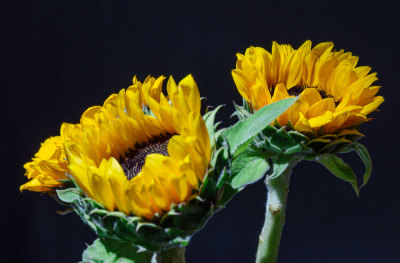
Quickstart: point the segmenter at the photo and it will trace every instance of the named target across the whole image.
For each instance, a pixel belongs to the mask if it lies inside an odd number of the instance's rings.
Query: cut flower
[[[375,96],[380,87],[371,85],[377,80],[376,73],[370,73],[371,68],[366,66],[357,67],[358,57],[354,56],[349,52],[339,51],[333,51],[333,43],[324,41],[311,49],[311,41],[307,41],[296,50],[289,45],[283,45],[273,42],[271,53],[260,47],[249,47],[244,54],[238,54],[236,68],[232,72],[233,78],[238,90],[244,99],[249,103],[253,110],[258,110],[264,106],[291,96],[299,96],[298,101],[288,110],[277,119],[280,126],[284,126],[290,121],[291,125],[298,131],[313,137],[327,134],[338,133],[342,130],[347,129],[347,133],[356,126],[369,120],[367,115],[377,109],[384,99],[380,96]]]
[[[239,190],[233,189],[229,182],[231,167],[229,148],[215,120],[216,115],[221,106],[212,110],[208,108],[202,117],[200,93],[193,78],[191,74],[176,84],[173,78],[169,78],[166,86],[167,96],[162,93],[163,76],[156,78],[150,76],[142,83],[134,77],[132,86],[108,97],[102,106],[91,107],[84,112],[78,124],[62,123],[60,135],[46,140],[32,162],[26,164],[27,176],[32,180],[20,188],[44,192],[53,191],[52,196],[78,214],[84,223],[94,230],[99,239],[83,253],[84,262],[92,262],[98,255],[97,250],[112,252],[114,246],[125,246],[132,248],[131,257],[144,252],[144,256],[154,253],[162,257],[163,252],[175,249],[183,251],[193,234],[204,226],[210,217],[230,200]],[[112,258],[112,253],[105,256]]]
[[[205,123],[200,113],[200,96],[197,86],[190,74],[177,85],[171,76],[167,84],[168,98],[161,91],[164,77],[154,78],[149,77],[140,88],[134,85],[110,96],[102,106],[91,107],[83,114],[79,125],[64,124],[61,131],[65,141],[65,150],[69,163],[68,167],[73,178],[86,195],[112,211],[117,210],[125,213],[150,219],[156,214],[162,214],[169,211],[172,204],[179,204],[193,198],[208,168],[211,153],[209,137]]]
[[[358,58],[349,52],[335,51],[331,42],[321,43],[312,48],[311,41],[306,41],[297,50],[288,45],[283,45],[273,42],[271,53],[260,47],[249,47],[244,54],[237,54],[236,68],[232,72],[233,79],[243,99],[243,106],[235,105],[236,110],[234,114],[239,118],[238,127],[249,127],[243,131],[250,133],[258,131],[257,137],[250,137],[242,147],[236,143],[235,131],[240,129],[227,129],[226,136],[240,152],[234,156],[232,164],[232,175],[237,182],[236,187],[255,182],[266,175],[267,197],[265,221],[260,235],[256,263],[277,261],[278,250],[285,219],[285,213],[289,184],[293,168],[302,160],[315,161],[321,164],[337,177],[349,183],[358,196],[360,190],[369,180],[372,170],[372,161],[366,147],[357,141],[364,136],[358,130],[360,124],[370,120],[368,115],[377,109],[384,100],[382,96],[375,96],[381,87],[372,85],[377,80],[376,73],[370,73],[371,68],[366,66],[357,66]],[[362,185],[359,185],[355,172],[337,153],[347,153],[355,151],[365,166]],[[275,112],[268,108],[274,105],[286,105],[291,101],[295,101],[279,117],[263,122],[256,122]]]

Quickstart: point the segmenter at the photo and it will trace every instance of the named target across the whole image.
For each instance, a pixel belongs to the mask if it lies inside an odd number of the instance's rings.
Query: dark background
[[[279,263],[302,262],[312,263],[329,262],[400,262],[399,196],[399,138],[397,133],[399,110],[399,6],[382,2],[335,2],[321,1],[314,3],[299,1],[295,4],[286,2],[227,2],[153,1],[149,3],[110,1],[31,1],[2,1],[0,5],[2,31],[1,44],[1,117],[2,160],[1,217],[1,260],[7,262],[78,262],[84,249],[96,237],[89,228],[81,223],[77,215],[60,216],[54,211],[63,209],[48,196],[27,191],[21,194],[17,188],[26,181],[22,165],[30,159],[47,137],[57,135],[62,122],[78,122],[81,114],[87,107],[101,104],[109,95],[129,86],[135,73],[141,81],[148,75],[173,75],[177,81],[191,72],[197,82],[202,96],[207,97],[210,105],[227,104],[218,118],[226,126],[234,121],[228,119],[233,110],[232,101],[241,102],[230,74],[235,65],[235,53],[244,51],[249,45],[262,46],[270,51],[272,40],[291,44],[296,48],[308,38],[315,44],[324,41],[333,41],[336,48],[351,51],[360,57],[359,65],[370,65],[379,78],[377,84],[383,86],[380,93],[386,100],[378,112],[371,115],[377,119],[364,125],[361,131],[368,136],[361,141],[369,148],[374,162],[373,177],[357,199],[350,185],[336,178],[317,163],[303,162],[295,168],[288,202],[287,221],[282,238]],[[186,255],[188,263],[205,262],[253,262],[264,213],[265,192],[264,185],[260,182],[249,186],[232,200],[225,209],[214,216],[202,231],[196,234],[187,249]],[[363,165],[354,153],[346,157],[361,177]]]

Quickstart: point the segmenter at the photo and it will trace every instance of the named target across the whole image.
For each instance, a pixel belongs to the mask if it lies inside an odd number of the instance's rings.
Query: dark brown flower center
[[[305,89],[309,88],[313,88],[317,90],[323,99],[326,98],[332,98],[332,96],[327,94],[326,93],[325,91],[312,87],[305,87],[307,88],[295,86],[288,90],[288,94],[292,96],[299,96]]]
[[[306,87],[297,86],[293,87],[288,90],[288,94],[291,96],[298,96],[306,89],[312,88],[317,90],[323,99],[328,98],[333,98],[333,96],[326,93],[324,90],[318,89],[314,87]],[[275,90],[275,86],[274,86],[271,91],[271,96],[273,96]],[[341,102],[339,101],[335,101],[336,106]]]
[[[128,180],[130,180],[136,176],[142,169],[142,168],[145,163],[145,159],[147,155],[154,153],[158,153],[163,155],[168,156],[167,146],[170,139],[173,135],[168,134],[166,135],[161,135],[154,138],[148,142],[141,144],[136,144],[134,150],[132,149],[129,150],[125,157],[120,159],[120,163],[122,168],[123,169]]]

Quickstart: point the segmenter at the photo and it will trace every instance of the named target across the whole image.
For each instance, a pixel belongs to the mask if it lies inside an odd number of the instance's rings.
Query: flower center
[[[329,98],[334,98],[333,96],[328,94],[323,90],[318,89],[314,87],[306,87],[296,86],[291,88],[287,91],[290,96],[298,96],[306,89],[316,89],[319,93],[321,95],[322,99]],[[273,96],[275,90],[275,86],[274,85],[271,91],[271,96]],[[341,101],[340,100],[336,101],[335,99],[335,106],[338,106]]]
[[[326,93],[326,92],[322,90],[312,87],[308,87],[304,88],[304,87],[295,86],[288,90],[288,94],[292,96],[299,96],[305,89],[309,88],[313,88],[317,90],[323,99],[327,98],[331,98],[334,97]]]
[[[140,144],[136,144],[134,150],[130,149],[124,158],[121,158],[120,163],[123,170],[128,180],[130,180],[136,176],[142,169],[142,168],[145,163],[145,159],[147,155],[154,153],[162,154],[163,155],[168,156],[167,146],[170,139],[173,135],[168,134],[166,135],[161,135],[154,138],[148,142]]]

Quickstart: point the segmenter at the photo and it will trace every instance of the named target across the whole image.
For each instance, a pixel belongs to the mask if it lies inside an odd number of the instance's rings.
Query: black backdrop
[[[78,262],[86,243],[91,243],[95,236],[88,227],[83,225],[75,214],[60,216],[54,211],[63,209],[46,195],[29,192],[19,193],[18,186],[26,181],[22,166],[38,149],[40,142],[52,135],[56,135],[62,122],[78,122],[81,113],[89,106],[101,104],[108,95],[128,86],[135,73],[142,81],[147,75],[173,75],[177,81],[191,72],[197,82],[202,96],[207,97],[210,105],[227,104],[217,119],[228,125],[232,123],[229,117],[233,110],[232,101],[241,101],[230,74],[235,64],[235,53],[244,51],[250,45],[262,46],[269,50],[273,40],[298,47],[304,40],[311,39],[314,44],[324,41],[333,41],[337,49],[351,51],[360,57],[359,65],[370,65],[378,74],[378,84],[383,86],[381,93],[386,99],[379,112],[372,114],[376,119],[362,127],[362,131],[369,136],[361,141],[370,149],[374,164],[373,176],[358,200],[349,185],[334,177],[316,163],[303,162],[295,168],[288,203],[287,220],[281,245],[279,262],[400,262],[399,198],[397,193],[400,182],[398,168],[399,145],[397,132],[399,85],[398,61],[399,7],[393,4],[361,2],[329,2],[307,3],[299,0],[296,4],[284,2],[197,2],[153,1],[149,2],[93,1],[1,1],[2,49],[1,126],[2,142],[1,237],[4,242],[0,256],[3,262]],[[265,196],[264,185],[260,182],[248,187],[228,204],[227,208],[214,216],[203,230],[195,235],[187,250],[187,262],[253,262],[257,244],[257,236],[263,221]],[[362,164],[354,154],[347,157],[360,176],[363,171]]]

